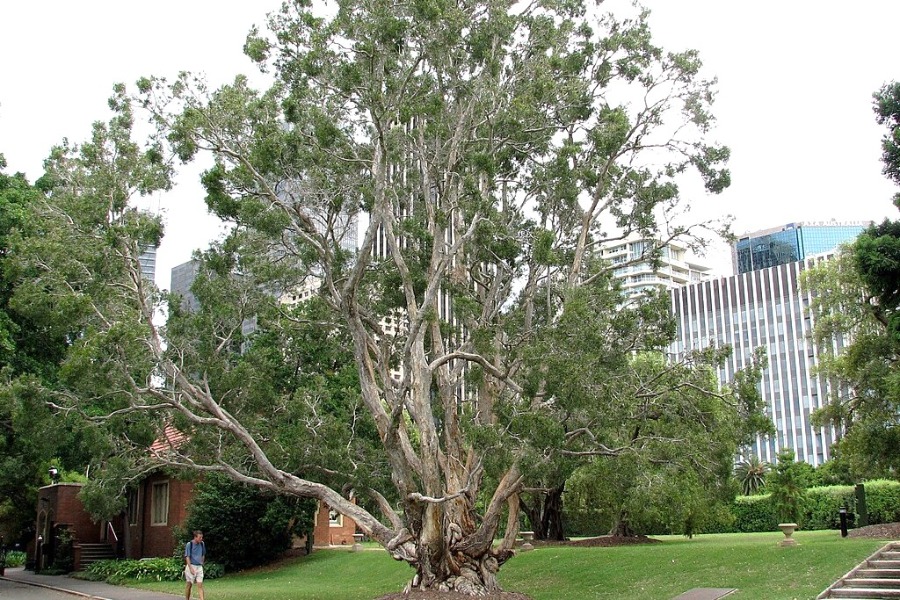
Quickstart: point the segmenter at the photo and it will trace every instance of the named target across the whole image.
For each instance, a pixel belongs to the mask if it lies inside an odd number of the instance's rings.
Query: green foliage
[[[793,450],[786,449],[779,452],[776,463],[770,472],[767,484],[767,488],[771,494],[773,505],[780,522],[791,522],[798,523],[804,507],[804,488],[803,470],[799,463],[795,462]]]
[[[185,568],[183,560],[168,558],[162,558],[115,560],[105,560],[92,563],[86,568],[83,577],[95,581],[105,581],[114,585],[131,584],[139,582],[183,581]],[[221,565],[209,562],[204,565],[204,579],[215,579],[223,576],[224,571]]]
[[[188,508],[188,519],[183,523],[184,539],[178,550],[192,537],[192,530],[203,530],[208,554],[230,571],[240,570],[269,563],[291,547],[292,535],[310,534],[316,507],[315,501],[278,495],[235,482],[222,476],[213,475],[195,485],[195,494]]]
[[[735,474],[741,489],[741,493],[746,496],[752,495],[758,492],[764,486],[769,468],[769,464],[760,461],[758,457],[754,455],[748,459],[740,462],[735,468]]]
[[[72,571],[74,564],[74,534],[66,528],[60,528],[57,538],[57,544],[53,563],[50,565],[50,569],[64,573]]]
[[[894,480],[873,480],[865,483],[867,514],[868,512],[869,524],[890,523],[900,522],[900,483]]]
[[[5,567],[20,567],[25,564],[27,557],[26,553],[24,551],[10,550],[5,552]]]
[[[829,486],[827,487],[814,487],[806,490],[802,521],[804,529],[838,529],[840,525],[839,512],[842,507],[847,507],[849,526],[852,527],[855,514],[855,499],[854,486]]]
[[[884,164],[883,173],[895,183],[900,184],[900,82],[891,82],[883,86],[878,92],[874,93],[874,109],[878,124],[886,126],[887,132],[882,139],[882,160]],[[900,193],[893,198],[895,203],[900,208]]]
[[[732,511],[734,515],[733,531],[742,532],[777,531],[777,524],[781,522],[770,493],[763,495],[737,497],[732,506]]]

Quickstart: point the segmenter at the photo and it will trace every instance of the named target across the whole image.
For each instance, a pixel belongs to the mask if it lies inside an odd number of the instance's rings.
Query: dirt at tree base
[[[877,538],[895,540],[900,540],[900,522],[892,523],[872,525],[864,527],[849,530],[849,537]]]
[[[407,594],[401,592],[378,597],[376,600],[473,600],[473,596],[462,594],[455,592],[447,592],[415,590]],[[479,600],[532,600],[531,597],[524,594],[513,592],[500,592],[478,597]]]

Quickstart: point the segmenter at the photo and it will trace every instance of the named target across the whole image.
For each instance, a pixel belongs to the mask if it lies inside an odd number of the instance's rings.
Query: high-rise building
[[[831,427],[814,427],[810,421],[810,414],[828,401],[829,383],[814,373],[819,352],[809,335],[814,325],[809,308],[811,295],[800,287],[800,273],[816,259],[808,259],[690,285],[670,291],[673,312],[677,323],[677,339],[670,349],[676,359],[693,350],[730,345],[734,352],[718,374],[722,382],[731,381],[737,371],[748,366],[757,347],[762,347],[769,362],[763,373],[760,391],[767,405],[767,414],[775,424],[776,434],[755,440],[750,452],[770,463],[782,449],[793,449],[798,460],[817,466],[828,460],[831,445],[840,434]]]
[[[734,273],[738,274],[803,260],[809,257],[831,251],[844,243],[852,241],[867,227],[871,225],[871,221],[840,222],[832,220],[825,222],[798,222],[745,234],[732,245],[732,259]]]
[[[183,309],[192,312],[199,309],[199,302],[191,291],[193,283],[199,273],[200,265],[200,261],[196,260],[191,260],[171,268],[171,273],[170,292],[181,296],[181,305]]]
[[[155,272],[158,247],[154,246],[148,246],[143,249],[143,251],[139,257],[140,266],[142,275],[148,280],[152,282],[155,280]]]
[[[814,427],[810,421],[811,413],[826,404],[830,391],[828,382],[815,374],[819,353],[810,335],[815,324],[809,307],[813,297],[800,286],[800,273],[816,261],[825,259],[842,244],[852,242],[871,222],[829,222],[794,223],[744,235],[732,247],[732,257],[736,275],[690,285],[671,291],[672,310],[677,322],[677,338],[670,351],[677,358],[686,352],[716,346],[731,345],[734,353],[718,375],[723,383],[732,380],[736,371],[747,366],[756,348],[763,348],[769,364],[764,371],[760,390],[776,430],[776,435],[758,439],[750,451],[762,460],[772,461],[781,449],[793,449],[798,460],[817,466],[828,460],[831,446],[841,433],[831,427]]]
[[[633,235],[617,240],[604,243],[601,247],[601,257],[616,267],[612,275],[621,282],[624,295],[630,298],[649,290],[667,290],[708,279],[711,268],[701,264],[691,257],[688,248],[683,242],[669,241],[661,249],[656,265],[650,259],[651,251],[661,242]]]

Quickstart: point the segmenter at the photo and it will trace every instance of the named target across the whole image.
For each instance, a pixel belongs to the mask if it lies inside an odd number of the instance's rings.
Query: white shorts
[[[204,576],[203,567],[194,565],[193,568],[193,573],[189,567],[185,566],[185,576],[186,582],[191,584],[198,583],[202,583]]]

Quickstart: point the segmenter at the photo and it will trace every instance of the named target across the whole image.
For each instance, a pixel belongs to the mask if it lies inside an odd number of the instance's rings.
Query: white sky
[[[827,3],[816,0],[758,0],[754,3],[723,0],[643,0],[650,9],[653,34],[668,49],[698,48],[705,63],[705,76],[719,78],[719,94],[714,110],[719,122],[715,137],[732,148],[732,187],[719,196],[692,199],[698,217],[734,214],[737,233],[803,220],[878,220],[898,217],[890,199],[896,189],[881,173],[880,142],[883,131],[875,124],[870,95],[884,83],[900,77],[896,53],[896,24],[900,22],[900,2],[893,0],[861,0],[855,3]],[[257,71],[240,51],[248,29],[281,4],[279,0],[228,2],[209,0],[158,0],[151,2],[100,0],[26,2],[12,0],[0,3],[0,150],[10,163],[7,172],[24,171],[32,182],[42,173],[41,165],[51,146],[65,137],[78,143],[88,136],[92,121],[108,119],[106,104],[113,82],[132,83],[142,75],[174,76],[179,70],[204,71],[212,84],[222,84],[240,72],[253,76]],[[207,215],[196,170],[182,172],[177,190],[153,200],[166,216],[168,233],[158,254],[157,284],[168,289],[170,268],[189,259],[192,250],[204,246],[218,232],[214,220]],[[706,258],[719,274],[730,274],[730,260],[723,245]]]

